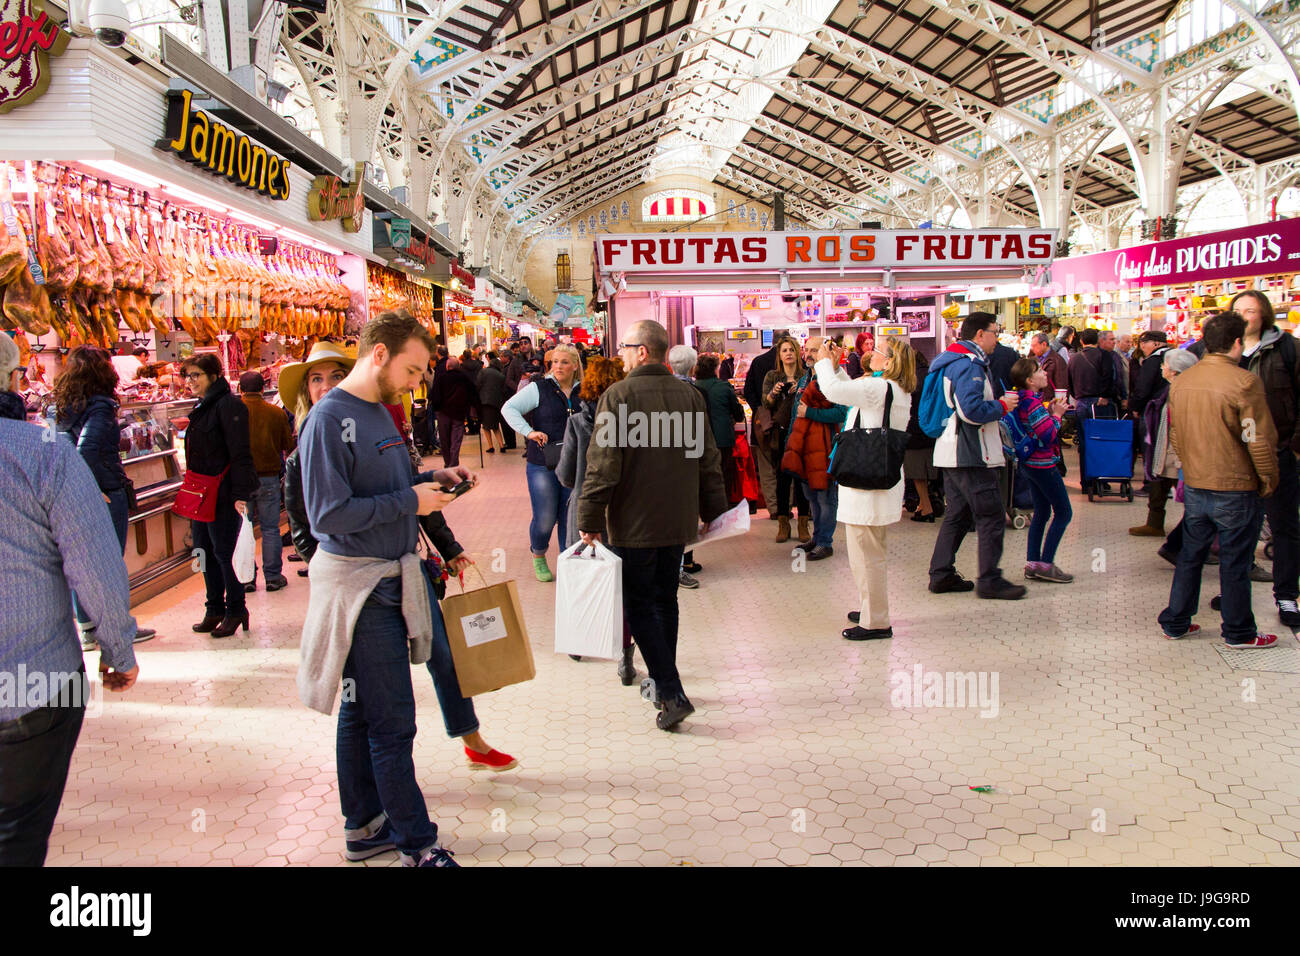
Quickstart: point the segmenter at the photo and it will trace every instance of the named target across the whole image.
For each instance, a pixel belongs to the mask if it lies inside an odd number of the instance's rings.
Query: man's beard
[[[387,366],[379,368],[378,385],[381,403],[393,405],[401,402],[402,396],[406,389],[403,385],[394,382],[389,375],[389,370]]]

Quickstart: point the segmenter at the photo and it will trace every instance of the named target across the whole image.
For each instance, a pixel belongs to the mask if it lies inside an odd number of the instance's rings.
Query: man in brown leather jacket
[[[1216,532],[1220,542],[1220,581],[1222,597],[1222,635],[1226,645],[1235,648],[1267,647],[1276,643],[1276,635],[1258,634],[1251,606],[1249,573],[1262,521],[1260,498],[1270,496],[1278,483],[1277,434],[1260,378],[1239,367],[1246,325],[1239,314],[1227,311],[1207,320],[1204,329],[1205,358],[1176,379],[1169,389],[1170,439],[1182,465],[1185,487],[1184,544],[1179,554],[1168,607],[1158,617],[1164,636],[1174,640],[1200,629],[1190,621],[1198,609],[1201,570]]]
[[[651,676],[642,693],[653,697],[659,709],[655,725],[667,731],[695,711],[683,690],[676,664],[679,616],[677,594],[684,546],[695,539],[699,520],[712,521],[729,509],[720,460],[702,392],[675,377],[665,363],[669,345],[667,331],[655,321],[637,321],[623,333],[617,351],[629,373],[600,396],[577,513],[577,525],[584,544],[605,536],[611,549],[621,557],[625,616]]]

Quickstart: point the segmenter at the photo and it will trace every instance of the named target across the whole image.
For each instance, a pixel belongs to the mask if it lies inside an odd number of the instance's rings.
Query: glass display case
[[[133,604],[141,602],[176,584],[191,573],[191,546],[189,522],[174,515],[171,508],[184,473],[182,430],[195,401],[187,400],[151,403],[126,403],[119,409],[120,451],[126,473],[134,485],[137,502],[130,515],[125,556]]]

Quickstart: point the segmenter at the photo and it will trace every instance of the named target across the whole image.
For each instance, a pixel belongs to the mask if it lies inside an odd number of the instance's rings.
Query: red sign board
[[[52,21],[40,6],[40,0],[0,0],[0,115],[33,101],[44,93],[49,84],[49,56],[62,54],[70,38]]]
[[[1117,291],[1127,288],[1173,285],[1300,271],[1300,219],[1291,219],[1193,237],[1152,243],[1126,249],[1058,260],[1050,268],[1050,284],[1033,295],[1067,295]]]

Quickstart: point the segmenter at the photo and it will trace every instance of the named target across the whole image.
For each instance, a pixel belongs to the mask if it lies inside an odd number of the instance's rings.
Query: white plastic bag
[[[697,540],[689,547],[694,548],[728,538],[745,534],[750,530],[750,514],[748,501],[744,500],[703,528]]]
[[[256,574],[254,529],[250,518],[245,514],[240,530],[233,556],[233,565],[236,576],[239,582],[246,584],[253,581]]]
[[[557,563],[556,584],[555,653],[611,660],[622,658],[623,603],[621,559],[598,541],[591,546],[579,545],[562,552]]]

